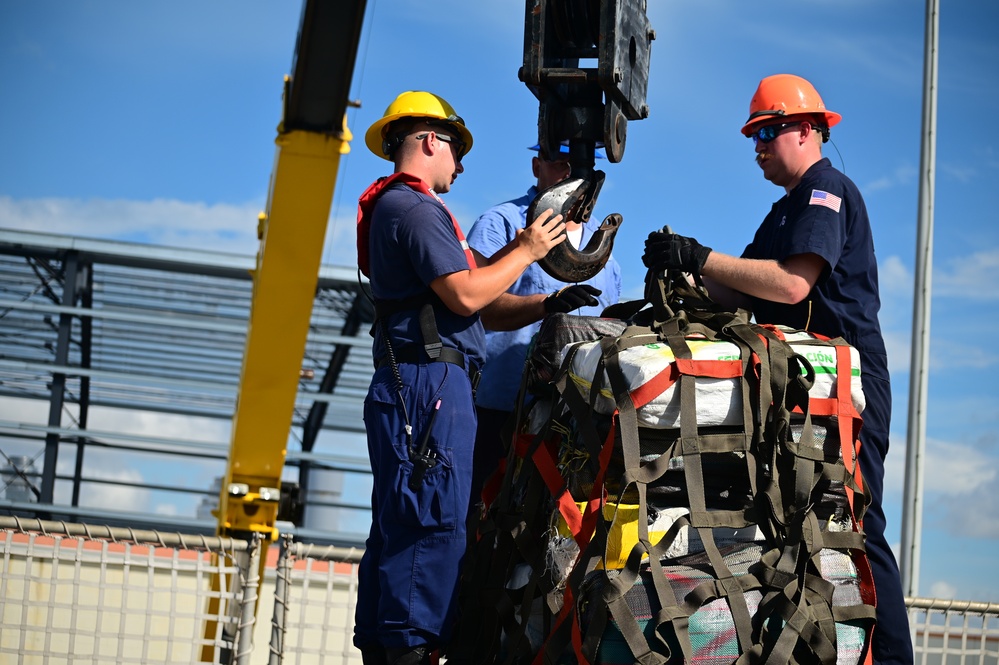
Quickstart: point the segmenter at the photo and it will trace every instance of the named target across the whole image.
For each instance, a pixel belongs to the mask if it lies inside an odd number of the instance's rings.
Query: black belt
[[[435,358],[430,358],[422,347],[408,346],[395,351],[395,359],[397,363],[418,364],[425,364],[433,362],[447,362],[466,370],[472,382],[473,391],[477,388],[480,372],[471,362],[466,368],[466,355],[457,350],[447,347],[440,348],[440,354]],[[379,369],[392,365],[388,354],[378,361],[376,366]]]

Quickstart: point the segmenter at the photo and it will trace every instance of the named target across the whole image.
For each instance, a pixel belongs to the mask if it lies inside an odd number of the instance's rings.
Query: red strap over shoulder
[[[403,172],[399,172],[380,178],[370,185],[359,198],[357,220],[357,252],[359,268],[364,275],[370,277],[370,221],[377,200],[386,189],[397,183],[405,184],[414,190],[432,197],[440,203],[449,216],[458,240],[464,252],[470,269],[475,267],[475,261],[464,235],[457,221],[438,196],[427,185],[423,180],[411,174]]]

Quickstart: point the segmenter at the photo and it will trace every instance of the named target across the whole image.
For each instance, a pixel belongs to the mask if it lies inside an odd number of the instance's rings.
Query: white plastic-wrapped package
[[[700,427],[712,426],[741,425],[743,420],[742,383],[740,378],[724,379],[696,377],[696,404],[697,422]],[[791,347],[811,364],[815,372],[815,381],[809,393],[811,399],[834,398],[838,380],[835,346],[821,343],[810,333],[786,330],[784,334]],[[675,359],[671,349],[666,343],[654,343],[626,349],[620,352],[620,363],[632,393],[668,369]],[[680,424],[680,399],[676,383],[638,410],[639,426],[662,429],[678,428]],[[580,389],[584,395],[588,395],[601,358],[600,342],[577,343],[578,349],[572,358],[569,377]],[[731,342],[687,338],[693,360],[740,360],[740,348]],[[851,399],[858,413],[863,411],[865,403],[862,387],[859,352],[850,346],[851,372]],[[595,405],[596,412],[606,415],[613,413],[616,406],[606,375]]]

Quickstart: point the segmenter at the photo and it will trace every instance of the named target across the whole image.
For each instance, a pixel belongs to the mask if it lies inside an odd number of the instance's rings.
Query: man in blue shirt
[[[504,248],[503,254],[487,266],[477,267],[460,228],[441,198],[463,171],[461,159],[473,143],[471,134],[449,103],[429,92],[413,91],[400,94],[366,133],[366,144],[374,154],[393,163],[394,173],[373,183],[358,201],[358,266],[368,276],[376,310],[373,355],[376,368],[364,404],[364,418],[373,477],[372,524],[359,568],[354,640],[366,665],[422,665],[429,662],[431,651],[447,644],[455,615],[457,585],[466,543],[466,516],[470,498],[472,458],[476,419],[472,398],[476,376],[486,357],[485,338],[478,312],[507,291],[525,269],[562,241],[564,224],[548,210]]]
[[[897,564],[885,538],[885,518],[882,506],[885,457],[888,451],[891,396],[886,352],[878,318],[880,306],[877,269],[872,232],[863,198],[854,183],[822,157],[822,145],[841,116],[826,109],[817,91],[806,79],[782,73],[762,80],[751,102],[749,119],[740,131],[754,140],[757,162],[765,178],[787,192],[775,204],[739,258],[705,248],[692,238],[659,232],[650,234],[642,261],[653,270],[672,269],[701,274],[712,298],[726,306],[750,308],[759,323],[781,324],[834,337],[840,336],[859,350],[866,406],[862,415],[860,469],[873,500],[862,522],[877,595],[877,622],[871,647],[875,664],[912,664],[913,655],[907,617]]]
[[[502,439],[501,433],[513,414],[528,349],[544,315],[555,312],[570,312],[581,315],[598,316],[606,306],[618,302],[621,291],[621,265],[611,256],[599,274],[581,284],[568,286],[549,275],[536,263],[527,268],[508,290],[508,294],[527,298],[500,298],[482,312],[486,331],[487,359],[476,394],[476,408],[478,415],[472,494],[473,504],[478,502],[479,492],[505,455],[508,442]],[[468,242],[480,265],[485,265],[527,225],[527,209],[539,192],[569,177],[568,145],[558,155],[548,156],[539,145],[534,147],[539,153],[532,158],[532,170],[537,182],[524,196],[491,207],[477,219],[469,233]],[[584,247],[592,232],[582,224],[569,219],[566,223],[567,238],[578,248]],[[524,299],[534,303],[534,308],[523,306]]]

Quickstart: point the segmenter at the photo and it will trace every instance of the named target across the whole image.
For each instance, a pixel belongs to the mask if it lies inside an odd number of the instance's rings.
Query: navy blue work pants
[[[877,603],[876,613],[877,623],[873,636],[873,660],[876,665],[910,665],[913,661],[913,652],[906,607],[897,563],[885,537],[886,520],[882,505],[884,484],[884,461],[888,451],[891,394],[889,381],[865,374],[863,381],[866,406],[862,416],[860,463],[863,480],[872,495],[872,502],[863,520],[867,552],[873,573]]]
[[[413,430],[412,441],[419,446],[437,400],[442,402],[430,432],[429,447],[436,456],[436,464],[427,471],[416,493],[408,487],[414,465],[410,459],[398,384],[389,366],[376,370],[363,408],[373,479],[371,528],[359,569],[354,644],[359,648],[376,645],[388,648],[428,645],[431,649],[446,645],[452,630],[461,565],[466,545],[466,519],[469,502],[476,419],[469,376],[459,366],[442,362],[423,365],[399,364],[402,393]]]

